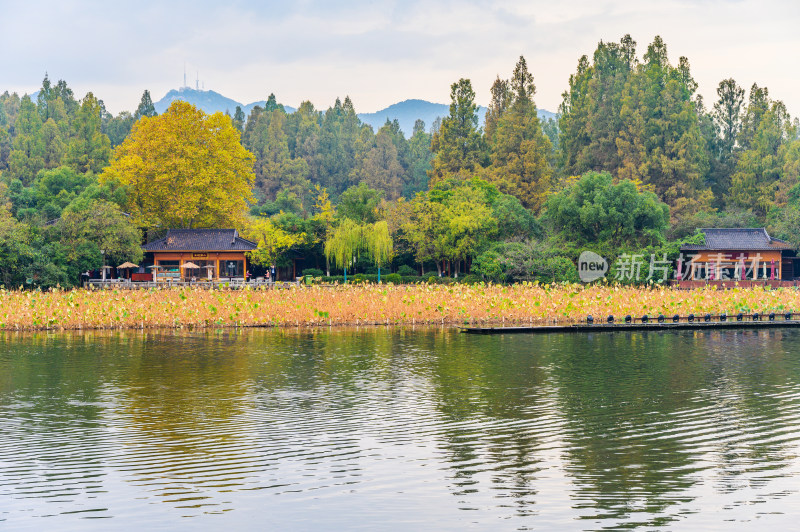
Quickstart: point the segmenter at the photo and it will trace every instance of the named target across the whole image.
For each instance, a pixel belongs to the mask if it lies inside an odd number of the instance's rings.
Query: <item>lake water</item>
[[[218,529],[243,530],[594,530],[602,528],[750,530],[794,528],[800,500],[800,330],[471,336],[445,329],[262,330],[166,333],[0,334],[0,530]]]

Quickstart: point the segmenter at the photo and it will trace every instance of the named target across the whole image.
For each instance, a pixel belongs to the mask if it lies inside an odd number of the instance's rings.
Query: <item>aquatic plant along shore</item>
[[[286,290],[219,290],[171,289],[144,291],[20,291],[0,290],[0,330],[49,330],[211,327],[272,327],[388,324],[517,325],[540,324],[567,324],[582,321],[587,317],[657,315],[754,312],[800,312],[800,293],[792,289],[749,289],[680,291],[662,287],[646,288],[602,286],[519,284],[510,286],[492,285],[352,285],[329,288],[315,287]]]

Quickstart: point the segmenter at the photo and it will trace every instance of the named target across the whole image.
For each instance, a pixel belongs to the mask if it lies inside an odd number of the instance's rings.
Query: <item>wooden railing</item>
[[[729,279],[727,280],[688,280],[672,281],[671,286],[680,289],[697,289],[709,286],[728,289],[737,287],[742,288],[752,288],[768,286],[772,288],[788,288],[800,286],[800,280],[733,280]]]
[[[299,287],[301,283],[297,281],[281,281],[273,282],[262,280],[252,280],[246,281],[241,278],[204,280],[190,281],[151,281],[133,282],[126,279],[90,279],[84,282],[84,287],[94,289],[122,289],[129,290],[159,288],[183,288],[218,289],[237,289],[246,288],[283,289]]]

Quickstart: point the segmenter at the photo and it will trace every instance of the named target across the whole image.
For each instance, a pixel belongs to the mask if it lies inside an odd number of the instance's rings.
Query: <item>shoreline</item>
[[[662,287],[629,287],[613,285],[544,285],[524,283],[515,285],[351,285],[322,288],[313,286],[289,290],[205,290],[185,288],[136,291],[75,289],[66,291],[30,292],[0,289],[0,331],[134,330],[339,327],[384,326],[505,326],[568,325],[583,322],[589,314],[600,320],[611,313],[619,318],[628,314],[634,317],[681,314],[799,312],[800,292],[793,289],[741,288],[718,290],[711,288],[688,291]]]

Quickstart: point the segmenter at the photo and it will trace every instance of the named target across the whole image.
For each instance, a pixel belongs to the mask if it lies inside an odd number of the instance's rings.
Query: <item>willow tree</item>
[[[344,272],[344,278],[345,284],[347,279],[347,267],[354,262],[363,248],[363,234],[362,227],[354,221],[348,218],[344,218],[333,230],[329,235],[324,246],[324,252],[327,259],[332,262],[335,266],[343,268]]]
[[[387,221],[379,221],[372,224],[360,224],[348,218],[343,218],[330,234],[324,245],[324,251],[326,258],[336,266],[343,268],[345,283],[347,278],[347,267],[354,263],[360,256],[365,255],[377,265],[379,273],[377,278],[380,282],[380,270],[391,258],[393,250],[393,244]]]
[[[389,230],[387,221],[381,220],[370,226],[364,233],[364,239],[365,249],[370,259],[375,263],[378,268],[378,283],[381,279],[381,267],[392,258],[393,246],[393,242]]]

